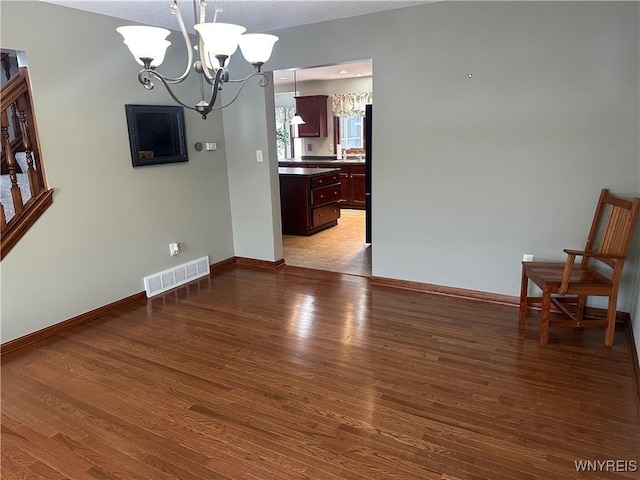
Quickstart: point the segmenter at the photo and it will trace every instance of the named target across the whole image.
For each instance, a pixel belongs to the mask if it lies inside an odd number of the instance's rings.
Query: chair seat
[[[593,269],[584,269],[579,266],[574,266],[571,272],[567,294],[581,294],[587,292],[597,296],[599,291],[601,295],[608,295],[612,287],[611,279],[604,275]],[[548,287],[552,293],[556,293],[561,284],[565,265],[565,263],[547,262],[524,262],[523,266],[529,279],[542,289],[544,286]]]

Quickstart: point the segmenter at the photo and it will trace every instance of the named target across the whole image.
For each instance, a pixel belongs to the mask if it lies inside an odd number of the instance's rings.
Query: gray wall
[[[639,16],[637,3],[446,2],[283,30],[268,69],[322,65],[372,57],[374,70],[373,275],[517,295],[521,254],[534,253],[537,259],[559,259],[562,247],[582,247],[598,192],[604,185],[623,195],[639,194]],[[2,263],[2,342],[49,325],[142,290],[142,276],[207,253],[214,261],[236,255],[275,261],[281,256],[277,174],[271,106],[273,91],[247,87],[234,107],[224,111],[224,142],[219,115],[205,122],[189,115],[187,125],[189,141],[219,141],[227,152],[228,178],[223,149],[210,157],[190,151],[190,163],[134,171],[130,166],[123,103],[170,103],[160,91],[144,92],[135,81],[136,66],[113,29],[122,22],[40,3],[2,2],[2,47],[28,50],[49,184],[57,189],[53,206]],[[627,310],[638,303],[632,292],[637,262],[630,264],[619,308]],[[184,241],[189,249],[176,259],[167,255],[169,241]],[[254,161],[257,148],[265,150],[265,163]],[[34,28],[23,29],[22,18],[30,18]],[[54,48],[40,39],[53,39]]]
[[[518,295],[522,253],[533,253],[537,260],[563,259],[562,249],[583,247],[600,189],[606,186],[617,194],[631,196],[639,194],[639,26],[638,3],[556,2],[443,2],[279,31],[280,40],[268,67],[274,69],[322,65],[372,57],[374,106],[373,141],[373,275],[511,295]],[[636,265],[628,265],[618,307],[628,312],[634,301],[633,287]],[[252,231],[254,242],[273,233]],[[262,125],[255,132],[258,137],[265,134]]]
[[[189,159],[188,163],[132,169],[124,108],[125,103],[154,104],[173,104],[160,86],[148,93],[137,81],[138,66],[114,29],[123,21],[38,2],[2,2],[1,44],[3,48],[26,50],[29,61],[37,119],[48,183],[55,190],[53,204],[2,262],[2,343],[142,291],[145,276],[205,255],[213,262],[234,256],[222,118],[218,113],[205,122],[194,112],[185,112]],[[221,148],[215,153],[195,152],[192,145],[197,141],[217,141]],[[168,244],[173,241],[182,242],[184,252],[175,257],[169,257]],[[166,65],[166,71],[178,75],[184,66],[178,63]],[[172,50],[181,52],[180,38],[172,33]]]
[[[639,9],[637,3],[452,2],[435,4],[283,30],[269,68],[309,67],[372,57],[374,66],[373,275],[513,295],[518,295],[521,254],[533,253],[538,260],[563,260],[562,248],[582,248],[600,188],[630,197],[640,195],[640,154]],[[621,287],[619,309],[633,312],[635,339],[640,338],[640,253],[631,254]],[[255,194],[267,198],[274,193],[271,182],[275,165],[271,165],[269,176],[253,177],[257,169],[244,169],[244,180],[251,178]],[[248,228],[234,234],[245,237],[247,249],[278,236],[275,231]],[[263,123],[252,132],[242,131],[243,138],[272,136]],[[247,102],[245,116],[254,107]]]
[[[273,80],[265,89],[254,87],[258,80],[253,78],[233,106],[223,110],[233,228],[234,248],[236,256],[269,261],[275,261],[283,259],[280,209],[279,202],[279,181],[277,171],[277,158],[275,129]],[[233,73],[233,78],[240,78],[251,73],[253,69],[248,65],[239,64],[237,57],[233,57],[230,69]],[[258,163],[255,150],[262,150],[263,161]]]

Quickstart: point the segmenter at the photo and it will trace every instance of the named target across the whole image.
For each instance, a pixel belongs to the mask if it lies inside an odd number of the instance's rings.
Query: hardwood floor
[[[143,299],[102,318],[2,357],[2,478],[67,479],[351,479],[526,480],[638,478],[638,471],[577,473],[575,460],[640,460],[640,423],[629,349],[623,328],[616,332],[615,347],[603,347],[601,331],[553,330],[549,346],[539,347],[537,321],[519,325],[517,308],[370,285],[368,278],[286,266],[273,272],[231,267],[147,302]]]
[[[371,277],[371,246],[365,244],[365,210],[342,209],[338,225],[308,237],[303,236],[283,235],[283,249],[285,261],[288,265]]]

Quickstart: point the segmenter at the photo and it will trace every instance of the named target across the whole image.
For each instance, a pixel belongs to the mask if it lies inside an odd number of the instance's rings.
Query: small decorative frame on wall
[[[126,104],[125,107],[133,167],[172,163],[187,162],[188,158],[186,146],[186,133],[183,107],[176,106],[139,105]]]

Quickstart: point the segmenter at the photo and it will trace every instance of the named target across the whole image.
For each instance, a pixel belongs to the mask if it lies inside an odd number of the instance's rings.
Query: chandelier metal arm
[[[207,57],[206,59],[207,52],[205,51],[203,39],[201,35],[198,35],[198,49],[200,61],[199,67],[207,80],[209,84],[214,84],[214,76],[208,66]],[[200,23],[205,23],[206,19],[206,2],[201,0],[200,5]],[[213,23],[216,22],[219,11],[221,11],[216,4],[215,9]],[[194,6],[196,0],[193,0]],[[215,77],[218,77],[217,72]]]
[[[268,77],[262,72],[256,72],[242,79],[234,80],[229,80],[229,83],[241,83],[240,87],[233,98],[227,103],[218,107],[212,108],[212,110],[220,110],[232,104],[239,96],[242,90],[249,79],[256,76],[260,76],[259,86],[264,87],[268,85],[269,83]]]
[[[199,109],[196,105],[196,110],[200,112],[205,120],[206,119],[206,115],[214,109],[213,106],[217,98],[218,92],[222,87],[223,83],[221,79],[225,73],[224,69],[217,69],[213,84],[212,91],[212,95],[210,100],[208,104],[205,109]]]
[[[145,63],[145,67],[139,72],[138,77],[139,82],[149,90],[153,88],[153,83],[143,74],[157,78],[162,81],[164,85],[180,83],[185,80],[191,71],[193,59],[193,55],[189,37],[186,31],[186,28],[179,9],[174,1],[171,6],[172,12],[176,17],[179,27],[184,39],[188,57],[186,67],[184,73],[178,77],[169,77],[160,73],[150,66],[150,59],[147,63],[147,59],[142,59]]]
[[[154,73],[165,82],[170,83],[180,83],[188,76],[191,70],[193,61],[193,55],[190,43],[190,39],[185,26],[180,10],[177,5],[176,0],[174,0],[171,6],[171,12],[175,16],[184,40],[188,56],[184,73],[178,77],[174,78],[165,76],[157,72]]]
[[[153,70],[149,69],[144,69],[139,72],[138,77],[139,81],[143,84],[143,86],[149,90],[153,89],[153,83],[149,77],[156,78],[162,82],[172,99],[182,106],[188,109],[192,110],[197,111],[196,107],[186,104],[179,99],[173,92],[170,87],[170,83],[161,75],[157,72]]]
[[[262,72],[255,72],[243,78],[234,80],[230,79],[229,78],[228,83],[242,83],[246,82],[250,78],[258,76],[261,77],[258,84],[261,87],[265,87],[269,84],[269,80],[266,74]]]
[[[180,10],[177,5],[176,0],[174,0],[171,7],[177,21],[184,40],[187,53],[188,57],[185,70],[183,74],[175,79],[179,82],[183,80],[187,77],[191,70],[193,61],[193,53],[191,45],[191,41],[187,32]]]
[[[199,36],[198,48],[200,60],[200,67],[204,75],[209,81],[210,84],[213,81],[214,77],[211,72],[211,71],[208,67],[207,62],[205,57],[206,53],[205,52],[204,43],[201,36]]]

